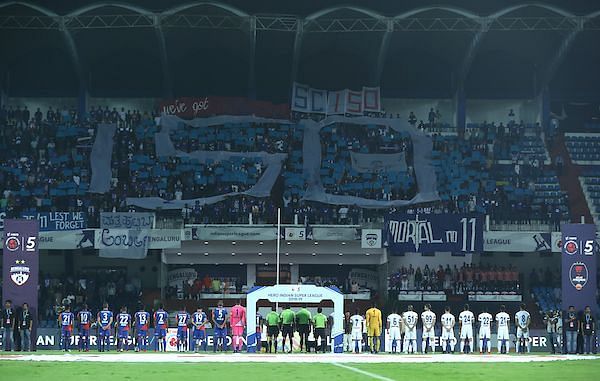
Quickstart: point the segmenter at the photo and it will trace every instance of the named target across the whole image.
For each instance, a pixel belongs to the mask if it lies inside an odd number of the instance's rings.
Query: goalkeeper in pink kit
[[[244,329],[246,324],[246,309],[241,304],[241,299],[238,303],[231,308],[230,317],[230,325],[232,330],[233,340],[233,353],[240,353],[243,346],[242,337],[244,333]]]

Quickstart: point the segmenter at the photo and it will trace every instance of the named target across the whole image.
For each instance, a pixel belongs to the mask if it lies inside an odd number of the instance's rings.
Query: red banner
[[[175,115],[183,118],[188,119],[221,115],[252,115],[269,118],[289,119],[290,113],[288,104],[274,104],[270,102],[253,100],[245,98],[209,96],[211,97],[186,97],[162,101],[160,105],[161,112],[168,115]]]

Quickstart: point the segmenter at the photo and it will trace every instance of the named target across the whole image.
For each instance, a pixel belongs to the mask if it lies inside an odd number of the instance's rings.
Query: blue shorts
[[[188,335],[188,331],[186,328],[178,327],[177,336],[178,338],[183,339],[187,339]]]
[[[80,337],[88,337],[90,336],[90,332],[89,328],[81,328],[80,331]]]
[[[111,331],[110,328],[106,329],[103,329],[101,326],[99,329],[99,336],[109,336],[111,335]]]
[[[72,331],[68,329],[62,328],[61,331],[61,335],[64,337],[70,337],[72,335]]]
[[[119,338],[128,338],[129,336],[129,331],[127,330],[119,330],[118,335]]]
[[[166,328],[156,328],[154,334],[155,336],[160,337],[166,337]]]
[[[147,337],[148,335],[148,334],[147,330],[138,330],[137,333],[137,337]]]
[[[205,339],[205,330],[199,329],[194,329],[193,336],[194,339],[197,340],[201,340]]]
[[[226,337],[227,335],[227,328],[225,327],[223,328],[215,327],[214,332],[214,336],[217,337]]]

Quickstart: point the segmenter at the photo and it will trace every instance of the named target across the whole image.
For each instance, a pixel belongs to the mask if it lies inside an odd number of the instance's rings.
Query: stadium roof
[[[8,59],[0,63],[0,86],[11,96],[74,95],[85,89],[93,96],[155,96],[212,95],[250,96],[279,101],[287,99],[292,79],[326,89],[358,88],[364,85],[381,85],[384,97],[452,97],[458,89],[464,88],[466,96],[476,98],[507,97],[534,97],[547,85],[555,96],[569,99],[598,96],[600,84],[600,50],[596,48],[600,25],[600,3],[580,0],[527,3],[512,1],[449,1],[444,5],[437,5],[432,1],[347,1],[343,3],[316,1],[274,1],[170,2],[166,9],[163,1],[95,2],[75,0],[60,2],[46,0],[27,2],[4,2],[0,2],[0,47]]]

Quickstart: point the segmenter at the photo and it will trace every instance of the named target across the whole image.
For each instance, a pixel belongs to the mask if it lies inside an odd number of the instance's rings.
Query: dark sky
[[[193,28],[165,28],[166,64],[162,63],[157,36],[152,28],[112,29],[72,30],[83,79],[78,79],[76,66],[60,31],[30,30],[2,30],[0,34],[0,51],[11,52],[0,63],[0,85],[14,95],[59,96],[77,94],[79,85],[84,84],[92,96],[164,96],[170,87],[175,96],[200,95],[255,96],[259,99],[285,101],[290,94],[294,39],[294,33],[263,31],[257,34],[255,57],[251,62],[248,36],[240,30],[208,30]],[[568,32],[561,31],[494,31],[487,34],[475,55],[464,82],[467,97],[531,98],[539,92],[539,82]],[[390,39],[379,82],[385,97],[452,97],[456,91],[458,74],[473,37],[473,32],[395,32]],[[371,84],[383,33],[307,33],[301,45],[296,80],[314,87],[327,89],[358,88]],[[293,0],[221,0],[249,14],[283,14],[305,16],[336,6],[347,5],[362,7],[387,16],[394,16],[410,10],[441,4],[462,9],[485,16],[515,5],[524,4],[527,0],[345,0],[337,1]],[[600,84],[600,49],[596,49],[600,31],[586,31],[579,34],[553,77],[549,90],[560,97],[597,95]],[[541,4],[554,5],[574,14],[585,15],[600,9],[600,0],[539,0]],[[85,6],[103,2],[78,0],[29,0],[58,14],[66,14]],[[157,12],[194,0],[131,0],[126,2]],[[552,12],[536,7],[518,10],[514,16],[554,16]],[[0,9],[0,14],[36,14],[33,10],[13,6]],[[103,7],[93,12],[99,14],[129,13],[121,9]],[[255,90],[249,85],[250,62],[254,64]],[[449,13],[434,11],[422,17],[448,17]],[[222,13],[218,8],[205,7],[195,12],[208,11]],[[350,12],[340,12],[334,16],[345,17]]]
[[[392,16],[407,10],[432,5],[450,5],[462,8],[481,15],[486,15],[509,6],[526,3],[525,0],[396,0],[345,0],[341,1],[319,0],[222,0],[221,3],[228,4],[250,13],[279,13],[299,15],[306,15],[330,7],[338,5],[353,5],[371,9],[383,14]],[[581,14],[586,14],[592,11],[600,9],[600,2],[596,0],[540,0],[539,3],[557,6],[574,13]],[[30,3],[37,4],[59,13],[67,13],[71,11],[90,4],[101,3],[103,1],[75,0],[31,0]],[[172,7],[179,4],[186,4],[192,2],[188,0],[129,0],[124,3],[134,4],[148,9],[157,11]]]

